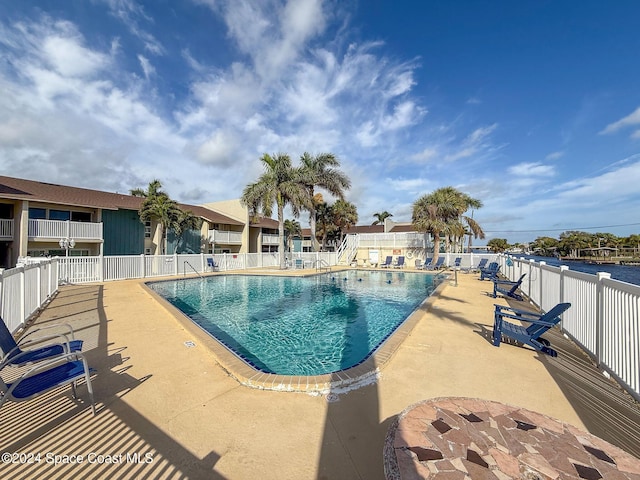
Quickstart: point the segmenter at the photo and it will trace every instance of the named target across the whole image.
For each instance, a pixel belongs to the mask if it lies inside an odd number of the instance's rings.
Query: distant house
[[[158,225],[154,222],[141,223],[138,212],[143,199],[135,196],[46,183],[4,176],[0,176],[0,267],[7,268],[15,265],[19,257],[63,256],[134,255],[140,254],[155,255],[161,252]],[[250,224],[247,214],[238,218],[214,207],[180,204],[181,209],[190,211],[203,220],[202,228],[198,231],[185,232],[179,239],[172,231],[167,232],[167,253],[229,253],[269,251],[278,248],[277,221],[263,218],[258,224]],[[240,206],[239,200],[219,203],[224,204]]]

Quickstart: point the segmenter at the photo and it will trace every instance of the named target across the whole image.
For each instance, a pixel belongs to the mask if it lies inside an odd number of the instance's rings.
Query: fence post
[[[25,297],[26,293],[25,284],[25,266],[21,266],[19,275],[20,281],[20,321],[21,325],[24,324],[25,316]]]
[[[146,278],[146,265],[145,254],[141,254],[140,256],[141,266],[140,270],[141,272],[141,278]]]
[[[201,264],[201,273],[203,273],[206,271],[205,262],[205,257],[203,252],[202,251],[200,256]]]
[[[596,295],[596,323],[595,321],[596,348],[595,355],[598,366],[599,366],[602,360],[603,347],[604,343],[604,292],[603,279],[610,279],[611,274],[606,272],[597,272]]]
[[[177,276],[178,274],[178,257],[176,252],[175,251],[173,255],[174,267],[174,275]]]
[[[104,262],[105,264],[105,259],[103,255],[100,255],[99,258],[99,280],[100,282],[104,282],[104,271],[105,267]]]
[[[42,300],[42,268],[43,264],[38,264],[36,271],[37,271],[36,276],[37,286],[36,284],[37,293],[37,297],[38,307],[43,303]]]
[[[538,276],[539,286],[539,307],[540,307],[544,304],[543,297],[543,266],[547,264],[546,263],[545,261],[540,261],[539,264],[539,272]]]

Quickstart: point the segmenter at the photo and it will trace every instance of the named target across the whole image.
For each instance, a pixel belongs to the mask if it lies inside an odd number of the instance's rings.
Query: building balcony
[[[242,245],[242,232],[232,231],[209,230],[209,242],[214,244],[235,245]]]
[[[265,245],[279,245],[279,235],[267,234],[262,234],[262,244]]]
[[[5,240],[12,240],[14,233],[14,219],[0,219],[0,239]]]
[[[103,241],[103,223],[80,222],[52,220],[36,219],[29,219],[28,226],[28,236],[29,240],[35,240],[46,241],[53,240],[57,241],[64,238],[74,239],[76,241]]]

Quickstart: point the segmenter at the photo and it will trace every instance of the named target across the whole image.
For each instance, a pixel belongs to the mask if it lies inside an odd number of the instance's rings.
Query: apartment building
[[[263,218],[259,223],[251,223],[247,215],[228,215],[212,207],[180,204],[181,209],[190,211],[203,220],[202,227],[199,231],[186,232],[179,238],[171,231],[167,232],[166,251],[160,237],[160,230],[155,222],[141,223],[138,213],[143,198],[128,195],[67,186],[10,177],[0,176],[0,268],[14,267],[19,257],[32,256],[80,256],[188,253],[249,253],[261,251],[265,248],[277,250],[277,221]],[[239,200],[227,202],[227,209],[233,213],[232,204],[242,209]]]

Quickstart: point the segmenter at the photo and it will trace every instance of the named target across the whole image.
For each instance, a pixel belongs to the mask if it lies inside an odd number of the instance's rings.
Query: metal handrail
[[[190,262],[185,260],[183,266],[184,276],[186,276],[186,268],[184,268],[185,265],[189,265],[194,272],[201,278],[205,278],[190,264]]]
[[[316,271],[321,271],[319,270],[325,269],[329,272],[331,272],[331,266],[323,259],[319,259],[315,261],[315,267]]]

